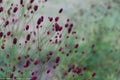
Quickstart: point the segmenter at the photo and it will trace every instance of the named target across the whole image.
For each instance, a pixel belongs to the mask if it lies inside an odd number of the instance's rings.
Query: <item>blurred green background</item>
[[[96,76],[92,79],[90,80],[120,80],[120,0],[73,0],[67,0],[63,1],[57,0],[56,3],[58,5],[63,5],[65,10],[63,14],[66,16],[69,16],[74,23],[77,31],[77,34],[79,37],[78,41],[80,45],[78,52],[79,55],[75,56],[73,54],[72,58],[73,57],[72,59],[78,62],[80,66],[81,65],[85,65],[88,66],[88,72],[87,70],[84,77],[85,79],[86,78],[92,74],[92,72],[96,72]],[[73,80],[82,80],[83,78],[79,77],[78,77]],[[83,40],[82,42],[82,38],[85,38],[84,42]],[[94,49],[90,47],[94,45]],[[83,51],[85,51],[85,54],[82,54]],[[65,80],[71,80],[71,78],[67,79]],[[74,41],[70,41],[73,42],[74,44]]]
[[[63,8],[63,12],[61,16],[63,20],[62,20],[64,23],[64,18],[68,18],[69,17],[74,24],[74,29],[78,31],[77,32],[78,39],[74,41],[75,40],[64,41],[71,44],[79,43],[78,53],[76,55],[72,54],[69,58],[64,57],[63,55],[58,55],[62,57],[62,61],[60,66],[63,68],[66,67],[66,63],[69,64],[73,63],[74,62],[80,66],[86,66],[89,68],[84,72],[84,76],[83,77],[79,76],[77,76],[73,79],[71,75],[67,75],[69,76],[64,79],[67,80],[88,80],[88,79],[94,71],[95,73],[96,71],[96,76],[89,80],[120,80],[120,0],[63,0],[65,1],[59,0],[48,0],[48,2],[43,5],[44,7],[44,9],[40,9],[40,13],[46,16],[51,15],[49,16],[53,16],[58,15],[57,11],[61,8]],[[5,51],[7,51],[13,54],[10,54],[16,57],[17,55],[16,53],[19,48],[14,46]],[[4,61],[8,62],[18,63],[12,59],[11,60],[11,61],[5,59]],[[3,55],[5,52],[0,51],[1,54],[0,59],[4,58],[3,57]],[[0,72],[0,76],[4,76],[5,75]],[[52,48],[48,49],[45,52],[49,51]],[[32,54],[32,49],[31,52],[28,52]],[[0,61],[2,62],[4,60]],[[56,80],[58,79],[53,79]],[[84,42],[83,40],[84,38]]]

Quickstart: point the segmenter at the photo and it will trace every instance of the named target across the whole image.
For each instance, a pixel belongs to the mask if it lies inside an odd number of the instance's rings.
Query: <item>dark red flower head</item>
[[[37,80],[37,76],[32,76],[30,80]]]
[[[13,40],[13,44],[16,44],[17,42],[17,38],[14,38]]]
[[[3,7],[0,7],[0,12],[4,11],[3,10]]]
[[[15,7],[13,10],[14,13],[16,13],[18,9],[18,7]]]
[[[62,13],[63,9],[62,7],[59,11],[59,13]]]
[[[0,3],[2,3],[2,0],[0,0]]]
[[[56,61],[54,62],[59,63],[60,59],[60,57],[56,57]]]

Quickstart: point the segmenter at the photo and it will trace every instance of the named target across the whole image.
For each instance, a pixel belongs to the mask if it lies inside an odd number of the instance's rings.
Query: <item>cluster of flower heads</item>
[[[61,65],[61,62],[62,58],[59,54],[65,55],[67,59],[73,52],[75,49],[75,53],[77,53],[77,49],[79,48],[79,43],[75,42],[76,43],[72,45],[69,43],[65,43],[68,41],[74,38],[75,39],[77,39],[76,33],[78,33],[74,30],[74,26],[73,23],[71,23],[70,19],[66,19],[66,21],[63,25],[59,23],[60,21],[60,16],[53,17],[49,16],[50,17],[45,18],[45,16],[40,15],[35,20],[33,19],[37,12],[38,14],[39,12],[39,8],[41,8],[40,6],[34,3],[37,0],[29,0],[27,1],[23,0],[19,0],[19,4],[12,3],[12,2],[7,5],[10,7],[3,7],[6,6],[1,4],[5,2],[2,0],[0,0],[0,38],[1,42],[0,44],[2,53],[3,52],[4,52],[6,57],[5,58],[9,61],[11,61],[10,63],[4,62],[5,61],[0,62],[2,66],[0,69],[0,71],[7,74],[7,75],[2,77],[6,80],[8,79],[6,78],[11,78],[16,80],[19,78],[24,78],[29,77],[30,79],[31,80],[39,80],[41,75],[43,71],[45,71],[43,67],[42,69],[42,66],[47,65],[50,61],[53,63],[52,68],[55,69]],[[63,76],[66,76],[71,72],[80,76],[84,75],[81,73],[88,68],[86,67],[80,67],[76,65],[73,65],[67,68],[69,69],[66,71],[64,71]],[[18,48],[14,54],[15,55],[10,55],[14,53],[8,51],[6,50],[10,48],[7,46],[13,47],[15,47],[14,46]],[[60,14],[63,12],[63,8],[59,8],[61,9],[57,11],[59,15]],[[46,72],[48,75],[51,71],[52,70],[48,68],[46,71]],[[34,70],[34,66],[41,67],[36,70]],[[5,68],[3,67],[8,67],[9,69],[8,73]],[[47,2],[47,0],[42,0],[38,2]],[[73,49],[74,50],[70,49],[69,51],[69,47],[72,47]],[[94,77],[96,73],[93,73],[92,76]],[[26,54],[22,54],[25,50]],[[45,19],[46,20],[48,20],[48,23],[46,23]],[[47,24],[51,24],[49,25],[45,25],[43,23]],[[31,52],[32,52],[32,54],[28,54]],[[46,50],[50,48],[50,50]],[[13,58],[12,61],[11,60],[11,58]],[[29,24],[32,23],[31,25]],[[19,77],[18,75],[19,73]]]

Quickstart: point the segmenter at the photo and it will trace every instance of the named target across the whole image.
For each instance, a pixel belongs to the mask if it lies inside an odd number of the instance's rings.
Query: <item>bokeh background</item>
[[[61,63],[62,68],[66,67],[65,62],[68,62],[72,64],[73,62],[77,62],[78,65],[84,65],[88,67],[87,71],[85,72],[85,76],[82,77],[80,76],[75,77],[73,80],[88,80],[84,78],[88,78],[94,71],[96,74],[96,76],[90,80],[120,80],[120,0],[49,0],[45,3],[43,4],[35,3],[38,4],[42,7],[44,7],[39,10],[39,12],[33,19],[37,17],[40,13],[40,15],[49,16],[54,16],[58,15],[62,18],[61,23],[65,21],[66,18],[70,18],[71,22],[75,23],[74,24],[75,29],[77,32],[78,39],[76,41],[72,40],[69,42],[67,42],[73,44],[77,42],[80,46],[79,45],[77,56],[75,55],[73,55],[65,61],[63,59],[63,64]],[[60,16],[57,11],[61,8],[63,8],[63,12]],[[61,79],[55,78],[48,78],[51,80],[63,80],[65,79],[59,78]],[[68,75],[68,76],[65,80],[72,80],[71,75]],[[62,70],[60,70],[58,69],[56,73],[60,75]],[[11,0],[11,1],[16,3],[19,1],[17,0]],[[44,73],[42,78],[46,77]],[[2,60],[2,55],[1,55],[0,60]],[[4,6],[8,4],[4,3]],[[1,76],[3,76],[1,72]],[[64,56],[60,56],[63,57],[64,59]],[[35,23],[31,24],[34,25],[34,24]],[[11,48],[10,52],[12,50]],[[2,51],[0,52],[1,53],[2,53]],[[48,65],[49,66],[52,64]],[[84,38],[84,42],[83,40]]]
[[[50,9],[48,14],[54,13],[54,11],[61,7],[64,9],[63,13],[64,17],[70,17],[71,19],[74,23],[77,30],[77,34],[79,37],[78,41],[80,44],[79,53],[81,53],[84,49],[85,53],[86,54],[79,56],[75,57],[76,59],[74,60],[78,61],[81,60],[80,64],[82,64],[87,65],[89,69],[87,73],[86,72],[86,76],[88,76],[92,73],[91,72],[95,71],[97,74],[93,80],[120,80],[120,40],[120,17],[120,0],[63,0],[65,1],[57,0],[52,0],[47,3]],[[85,40],[83,43],[81,40],[84,36]],[[81,80],[79,77],[74,80]],[[94,49],[90,46],[94,44]]]

